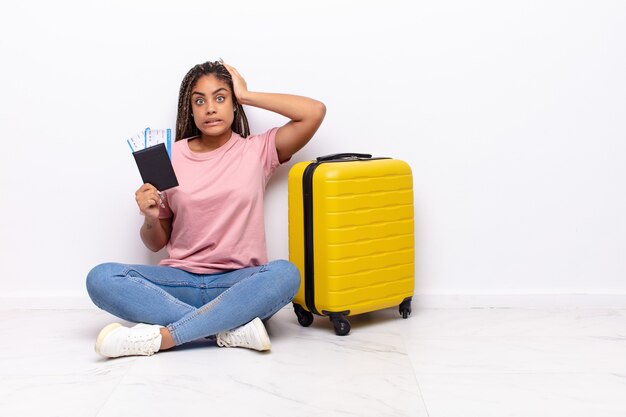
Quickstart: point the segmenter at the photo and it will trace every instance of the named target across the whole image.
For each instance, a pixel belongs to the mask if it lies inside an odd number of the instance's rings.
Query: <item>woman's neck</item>
[[[197,152],[199,153],[212,151],[222,146],[231,138],[232,134],[232,130],[231,130],[221,135],[217,136],[209,136],[202,134],[199,136],[188,141],[189,147],[193,152]]]

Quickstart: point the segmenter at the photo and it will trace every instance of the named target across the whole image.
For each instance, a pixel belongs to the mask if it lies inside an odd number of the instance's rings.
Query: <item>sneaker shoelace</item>
[[[130,353],[137,354],[152,355],[156,350],[154,349],[155,337],[146,338],[145,336],[141,336],[130,334],[124,341],[121,349],[123,353]]]
[[[220,337],[217,338],[218,345],[227,347],[232,346],[249,346],[248,338],[246,336],[244,331],[240,330],[238,331],[231,331],[224,334],[220,334]]]

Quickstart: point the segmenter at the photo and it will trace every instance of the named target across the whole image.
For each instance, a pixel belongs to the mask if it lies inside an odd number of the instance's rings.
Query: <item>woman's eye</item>
[[[222,96],[218,96],[216,99],[216,100],[218,103],[222,103],[225,99],[226,98]]]
[[[200,105],[204,104],[204,100],[202,99],[197,99],[195,102],[196,105]]]

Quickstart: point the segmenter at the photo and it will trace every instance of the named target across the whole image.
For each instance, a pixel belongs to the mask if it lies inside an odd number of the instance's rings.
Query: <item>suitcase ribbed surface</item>
[[[351,315],[399,305],[404,298],[412,296],[414,288],[414,252],[413,187],[410,167],[403,161],[391,159],[321,163],[316,167],[312,180],[313,206],[312,210],[313,232],[314,291],[316,309],[337,312],[349,310]],[[301,204],[296,204],[295,198],[302,199],[302,186],[301,173],[308,164],[293,166],[290,176],[290,257],[304,275],[304,257],[294,253],[303,251],[301,235],[302,221]],[[304,296],[302,287],[295,301]]]

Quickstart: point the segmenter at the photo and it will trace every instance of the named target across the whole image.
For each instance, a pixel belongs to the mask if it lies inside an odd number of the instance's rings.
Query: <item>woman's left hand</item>
[[[248,91],[246,81],[239,73],[235,68],[225,63],[222,63],[227,70],[230,74],[232,78],[234,91],[235,96],[239,102],[239,103],[243,104],[243,100],[245,100],[245,96]]]

